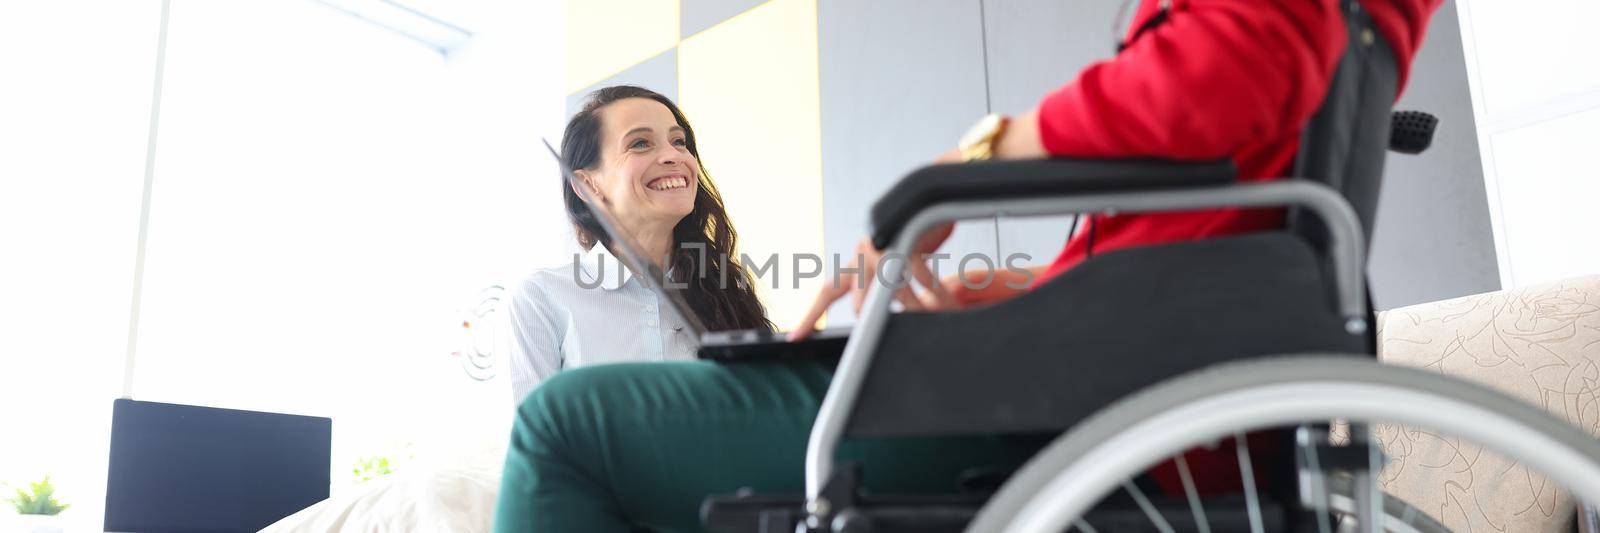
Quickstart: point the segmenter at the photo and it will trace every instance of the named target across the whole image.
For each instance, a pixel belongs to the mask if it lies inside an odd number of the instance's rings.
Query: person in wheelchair
[[[788,495],[802,491],[806,444],[834,371],[829,361],[765,360],[726,364],[699,362],[591,367],[556,375],[530,394],[517,411],[496,512],[496,531],[702,531],[697,511],[708,495],[744,490]],[[1148,0],[1141,2],[1117,56],[1086,68],[1072,81],[1044,97],[1036,108],[1012,118],[986,117],[939,163],[1036,158],[1230,160],[1240,181],[1268,180],[1291,174],[1304,127],[1323,102],[1348,39],[1339,1]],[[1029,436],[904,437],[844,442],[838,456],[870,465],[861,484],[876,493],[953,491],[971,468],[1019,465],[1046,442]],[[1089,255],[1153,244],[1244,234],[1284,226],[1283,210],[1218,209],[1170,214],[1094,215],[1032,287],[1036,288],[1083,263]],[[1392,51],[1400,87],[1438,0],[1361,0],[1365,10]],[[962,297],[944,288],[918,260],[911,273],[929,292],[923,298],[905,289],[898,298],[909,310],[960,306]],[[858,306],[867,283],[846,279],[824,290],[793,336],[804,337],[827,305],[855,290]],[[862,273],[875,272],[880,256],[878,241],[862,239]],[[931,253],[949,232],[947,227],[918,240],[914,253]]]

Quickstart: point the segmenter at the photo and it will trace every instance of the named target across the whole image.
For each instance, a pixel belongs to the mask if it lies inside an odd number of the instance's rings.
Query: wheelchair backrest
[[[1348,36],[1347,45],[1322,105],[1303,131],[1294,176],[1323,183],[1340,192],[1353,207],[1361,221],[1369,250],[1392,128],[1393,105],[1398,89],[1398,68],[1393,51],[1357,0],[1339,0],[1346,22]],[[1305,213],[1290,212],[1289,227],[1321,248],[1326,238],[1321,221]]]

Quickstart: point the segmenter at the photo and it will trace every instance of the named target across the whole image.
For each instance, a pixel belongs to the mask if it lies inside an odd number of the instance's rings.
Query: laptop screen
[[[330,480],[331,419],[148,402],[118,399],[114,406],[104,527],[108,531],[171,532],[200,532],[255,531],[328,497]]]

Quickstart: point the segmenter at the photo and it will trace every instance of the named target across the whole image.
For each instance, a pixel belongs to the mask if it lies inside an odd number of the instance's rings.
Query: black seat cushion
[[[1023,295],[986,308],[940,313],[899,313],[888,323],[846,434],[870,437],[1048,432],[1064,430],[1102,407],[1161,380],[1224,361],[1268,355],[1317,352],[1370,353],[1368,337],[1348,334],[1332,303],[1318,257],[1300,237],[1279,231],[1136,248],[1104,253]]]

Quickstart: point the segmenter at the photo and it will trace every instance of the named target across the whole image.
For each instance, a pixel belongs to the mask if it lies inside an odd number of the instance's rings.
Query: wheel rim
[[[1197,443],[1243,431],[1339,417],[1410,424],[1451,433],[1527,463],[1589,501],[1600,501],[1600,443],[1532,406],[1466,382],[1410,368],[1379,365],[1368,358],[1345,356],[1309,356],[1280,358],[1223,365],[1171,380],[1107,408],[1061,437],[1014,476],[975,519],[968,531],[1063,531],[1107,493],[1130,476]]]

